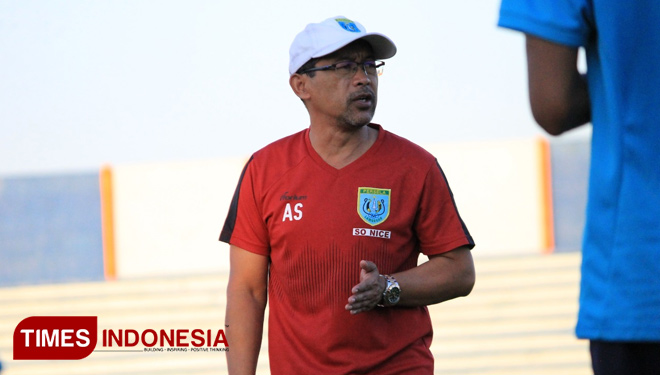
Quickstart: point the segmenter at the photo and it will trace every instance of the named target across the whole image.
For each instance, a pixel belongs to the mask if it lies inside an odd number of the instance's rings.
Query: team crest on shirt
[[[391,193],[391,189],[386,189],[366,187],[358,187],[358,193],[357,212],[361,219],[372,226],[378,225],[384,222],[388,218],[390,211]]]

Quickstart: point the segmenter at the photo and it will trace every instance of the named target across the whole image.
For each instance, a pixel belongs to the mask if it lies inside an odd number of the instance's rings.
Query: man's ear
[[[298,74],[297,73],[290,76],[289,82],[291,87],[296,95],[302,100],[306,100],[310,98],[310,94],[308,90],[309,77],[304,75]]]

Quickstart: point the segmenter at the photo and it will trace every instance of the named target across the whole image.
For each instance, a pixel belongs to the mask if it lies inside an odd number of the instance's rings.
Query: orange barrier
[[[544,138],[539,138],[539,158],[539,186],[542,192],[539,197],[541,201],[540,204],[541,209],[540,212],[541,215],[540,222],[542,226],[541,231],[543,234],[543,253],[549,254],[553,252],[555,247],[554,238],[553,208],[552,191],[552,177],[551,160],[550,145],[548,140]]]
[[[115,258],[115,244],[114,221],[113,196],[112,185],[112,171],[110,166],[105,166],[101,168],[100,175],[101,215],[103,247],[104,275],[106,280],[116,280],[117,276]]]

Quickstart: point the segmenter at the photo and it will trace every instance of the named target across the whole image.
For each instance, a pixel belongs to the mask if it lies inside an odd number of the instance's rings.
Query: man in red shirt
[[[310,128],[280,140],[252,154],[241,175],[220,240],[230,244],[231,271],[227,292],[226,333],[231,348],[227,355],[230,374],[254,374],[262,338],[265,305],[269,301],[269,353],[272,374],[433,374],[433,358],[430,351],[432,327],[426,306],[469,294],[476,278],[470,251],[475,244],[459,215],[444,174],[433,156],[418,146],[371,123],[376,108],[378,79],[383,60],[397,53],[393,41],[381,34],[367,32],[361,24],[339,16],[306,27],[295,39],[290,50],[290,85],[310,113]],[[420,252],[430,258],[418,267]]]

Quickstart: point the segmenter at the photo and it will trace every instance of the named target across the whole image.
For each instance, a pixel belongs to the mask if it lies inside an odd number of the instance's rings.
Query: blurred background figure
[[[589,122],[593,124],[592,148],[586,225],[584,236],[580,307],[576,331],[578,338],[589,339],[594,374],[660,374],[660,258],[660,66],[660,2],[652,0],[629,2],[602,0],[502,0],[499,26],[524,32],[526,36],[530,102],[534,118],[549,134],[558,135]],[[587,73],[583,76],[578,69],[578,50],[581,46],[586,50]]]

